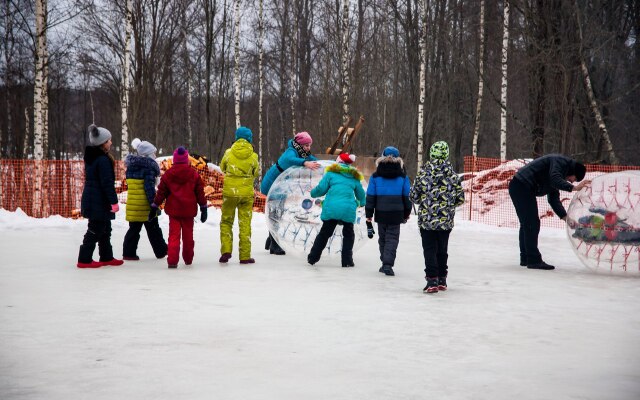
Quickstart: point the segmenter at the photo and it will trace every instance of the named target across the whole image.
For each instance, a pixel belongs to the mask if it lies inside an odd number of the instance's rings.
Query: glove
[[[161,212],[158,208],[158,206],[154,203],[151,204],[151,209],[149,214],[149,218],[147,219],[151,220],[154,218],[155,218],[161,214]]]
[[[208,215],[207,208],[206,206],[200,206],[201,215],[201,219],[200,217],[202,223],[205,223],[207,219]]]
[[[119,205],[117,202],[116,204],[112,204],[111,207],[111,212],[113,213],[117,213],[119,210]]]
[[[367,230],[367,234],[370,239],[373,238],[373,237],[375,233],[372,223],[373,222],[368,221],[366,222]]]

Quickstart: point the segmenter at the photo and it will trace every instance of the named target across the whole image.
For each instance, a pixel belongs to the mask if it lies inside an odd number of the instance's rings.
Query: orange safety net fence
[[[80,160],[43,160],[39,161],[27,160],[3,159],[0,163],[0,208],[13,212],[19,208],[29,216],[40,218],[56,215],[71,218],[81,217],[80,212],[81,197],[84,185],[84,162]],[[222,189],[225,177],[219,172],[207,166],[198,167],[196,162],[192,162],[192,166],[200,173],[205,185],[205,194],[209,206],[222,207]],[[127,190],[125,175],[125,167],[123,161],[116,161],[115,173],[116,177],[115,187],[120,202],[126,204]],[[256,190],[254,204],[254,211],[264,212],[266,197]],[[161,172],[167,169],[168,165],[161,165]]]
[[[465,203],[458,212],[463,219],[479,222],[490,225],[504,227],[519,227],[519,222],[508,192],[508,186],[516,171],[529,161],[521,159],[503,161],[493,158],[475,158],[467,155],[464,159],[463,187],[465,192]],[[557,217],[549,205],[546,196],[538,197],[538,209],[541,221],[541,226],[559,228],[563,228],[566,224]],[[639,166],[599,165],[586,164],[587,172],[585,179],[592,179],[600,174],[632,170],[640,170]],[[574,193],[560,191],[560,197],[563,205],[567,210]]]

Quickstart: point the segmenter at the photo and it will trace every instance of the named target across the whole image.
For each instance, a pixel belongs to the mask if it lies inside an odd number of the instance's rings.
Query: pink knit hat
[[[173,156],[173,163],[176,164],[188,164],[189,162],[189,156],[188,152],[184,147],[180,146],[174,151]]]
[[[305,131],[304,132],[300,132],[295,135],[294,139],[297,143],[301,145],[305,145],[307,144],[311,145],[313,141],[309,133]]]
[[[352,154],[346,153],[342,153],[337,157],[336,161],[340,163],[348,164],[352,164],[356,159],[356,156]]]

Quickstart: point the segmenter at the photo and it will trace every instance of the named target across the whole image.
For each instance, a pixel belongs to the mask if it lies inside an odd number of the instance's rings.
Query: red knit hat
[[[352,154],[346,153],[342,153],[337,157],[336,161],[340,163],[348,164],[352,164],[356,159],[356,156]]]
[[[176,164],[188,164],[189,162],[189,156],[188,152],[184,147],[180,146],[174,151],[173,156],[173,163]]]
[[[297,143],[301,145],[305,145],[307,144],[311,145],[313,141],[309,133],[305,131],[306,132],[300,132],[295,135],[294,139]]]

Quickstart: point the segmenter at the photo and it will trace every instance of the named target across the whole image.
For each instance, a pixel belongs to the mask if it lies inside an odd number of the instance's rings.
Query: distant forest
[[[415,173],[420,149],[426,154],[433,141],[447,140],[455,167],[461,170],[463,157],[474,153],[474,135],[478,157],[529,158],[552,152],[564,153],[586,163],[640,164],[640,0],[277,0],[5,0],[1,11],[0,106],[0,157],[62,159],[82,155],[90,122],[112,131],[115,156],[124,156],[133,137],[153,142],[164,156],[181,144],[217,163],[233,139],[237,123],[250,127],[264,166],[273,162],[296,131],[309,131],[314,139],[313,152],[322,153],[331,144],[346,116],[366,118],[362,129],[353,142],[354,154],[374,157],[387,145],[398,146],[411,174]]]

